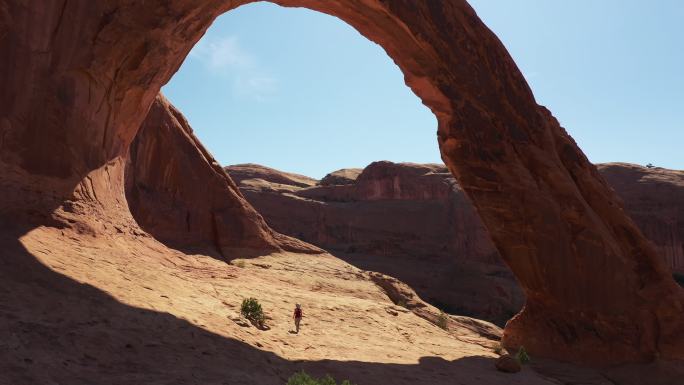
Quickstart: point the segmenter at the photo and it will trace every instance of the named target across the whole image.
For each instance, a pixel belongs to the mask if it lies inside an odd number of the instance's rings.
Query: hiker
[[[296,307],[295,307],[293,316],[295,324],[297,334],[299,333],[300,323],[301,320],[303,316],[302,315],[302,310],[300,304],[296,304]]]

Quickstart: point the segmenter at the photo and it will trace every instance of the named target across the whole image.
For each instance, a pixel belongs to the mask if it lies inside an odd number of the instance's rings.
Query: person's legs
[[[295,318],[295,321],[296,333],[298,333],[300,328],[300,324],[301,318]]]

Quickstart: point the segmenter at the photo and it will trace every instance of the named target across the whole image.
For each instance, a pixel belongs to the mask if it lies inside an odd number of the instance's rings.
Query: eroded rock
[[[350,168],[348,169],[342,169],[332,172],[328,174],[320,180],[320,185],[324,186],[333,185],[340,185],[353,184],[361,173],[363,169],[357,168]]]
[[[649,360],[656,356],[684,359],[684,295],[653,247],[625,213],[616,196],[566,132],[546,109],[537,104],[527,83],[498,38],[484,25],[466,1],[420,2],[397,0],[276,0],[277,5],[305,7],[337,16],[383,47],[404,73],[406,83],[438,117],[437,137],[443,160],[474,204],[504,260],[511,267],[527,296],[526,308],[506,325],[503,342],[512,348],[523,344],[532,354],[574,361],[602,364]],[[84,206],[70,217],[73,222],[92,223],[95,234],[113,229],[113,225],[130,226],[131,216],[124,197],[123,170],[129,147],[160,90],[217,16],[250,1],[211,0],[44,2],[9,0],[0,5],[0,118],[2,133],[2,168],[4,196],[11,196],[14,223],[40,208],[41,215],[33,215],[30,223],[52,223],[51,214],[64,200],[79,200]],[[240,232],[240,224],[257,225],[256,217],[237,217],[223,223],[226,233]]]
[[[495,364],[496,369],[502,372],[509,373],[515,373],[520,372],[521,366],[515,358],[507,354],[500,356],[496,361]]]
[[[159,96],[153,104],[130,149],[126,173],[126,196],[133,215],[142,228],[171,247],[194,252],[212,249],[226,259],[263,254],[283,249],[304,252],[318,252],[318,249],[298,240],[287,237],[272,231],[262,218],[242,196],[235,184],[197,139],[185,118],[163,96]],[[295,179],[287,179],[291,183],[296,183]]]
[[[239,187],[248,199],[275,230],[315,244],[362,268],[388,274],[409,283],[423,299],[448,312],[484,319],[503,326],[522,306],[525,296],[498,253],[478,215],[452,175],[439,165],[397,164],[385,161],[372,163],[349,183],[316,187],[284,186],[278,183],[264,183],[268,175],[261,175],[257,166],[248,174],[255,179],[235,178],[241,180]],[[623,200],[629,213],[676,273],[681,273],[684,268],[682,261],[684,230],[684,172],[659,168],[655,169],[624,163],[597,164],[600,172]],[[234,172],[232,167],[225,167],[232,177]],[[278,170],[269,169],[271,175]]]
[[[246,198],[266,219],[275,230],[317,245],[363,269],[381,272],[398,278],[412,286],[423,299],[448,312],[484,319],[502,326],[522,307],[524,296],[510,271],[504,264],[474,208],[449,172],[441,165],[397,164],[390,162],[374,162],[362,171],[353,184],[318,186],[303,188],[263,182],[267,177],[258,174],[258,168],[254,168],[250,174],[254,179],[242,179],[239,186]],[[233,177],[233,166],[225,168]]]

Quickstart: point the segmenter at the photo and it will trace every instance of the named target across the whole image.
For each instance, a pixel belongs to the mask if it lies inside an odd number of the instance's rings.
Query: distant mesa
[[[319,184],[323,186],[336,185],[343,185],[354,184],[356,180],[361,173],[363,169],[357,168],[349,168],[347,169],[341,169],[330,173],[320,180]]]
[[[302,175],[282,171],[256,164],[247,163],[245,164],[239,164],[228,167],[226,167],[226,171],[229,171],[231,177],[235,183],[240,184],[243,180],[252,179],[261,179],[268,182],[299,187],[309,187],[314,186],[319,182],[315,179]]]

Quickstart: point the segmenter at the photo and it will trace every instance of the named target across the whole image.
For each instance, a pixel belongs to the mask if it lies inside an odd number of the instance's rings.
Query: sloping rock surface
[[[319,184],[323,186],[330,185],[336,185],[353,184],[361,173],[363,169],[357,168],[350,168],[348,169],[341,169],[330,173],[325,176],[321,179]]]
[[[297,174],[284,172],[264,166],[253,164],[240,164],[231,166],[230,171],[231,171],[230,176],[233,181],[238,184],[242,181],[248,179],[261,179],[267,182],[302,187],[310,187],[316,185],[318,181],[309,177]]]
[[[512,349],[523,344],[531,354],[594,364],[614,364],[663,358],[684,358],[684,293],[673,280],[665,263],[625,212],[616,195],[551,113],[537,104],[529,86],[499,39],[485,26],[465,0],[431,1],[383,0],[273,0],[283,6],[304,7],[339,17],[384,49],[403,72],[405,82],[438,117],[437,139],[443,161],[472,201],[500,253],[526,293],[526,306],[506,324],[503,343]],[[129,1],[41,1],[7,0],[0,3],[0,171],[4,200],[0,209],[23,233],[32,227],[63,225],[92,233],[93,238],[112,229],[137,232],[124,194],[124,170],[132,143],[159,92],[217,16],[252,1],[205,0]],[[233,251],[262,242],[274,247],[268,235],[258,240],[251,236],[270,230],[246,230],[239,225],[264,226],[244,210],[241,217],[224,221],[226,234],[248,234],[247,238],[231,235]]]
[[[126,195],[132,215],[143,229],[171,247],[187,251],[217,252],[223,258],[228,259],[283,250],[306,252],[318,252],[319,250],[301,241],[284,236],[271,230],[262,218],[242,196],[235,184],[195,137],[187,121],[161,94],[153,104],[130,149],[126,171]],[[290,183],[299,183],[296,179],[288,179],[283,172],[282,179]],[[269,169],[260,167],[260,174],[267,174]]]
[[[400,278],[415,288],[422,297],[448,312],[482,318],[502,325],[523,306],[524,296],[496,249],[474,208],[456,181],[443,165],[398,164],[384,161],[370,164],[353,180],[344,180],[337,184],[327,183],[323,186],[287,188],[273,184],[254,182],[267,179],[255,166],[249,174],[256,180],[240,178],[246,171],[230,166],[225,168],[228,173],[241,179],[240,188],[246,197],[276,230],[319,246],[362,268],[381,272]],[[598,168],[625,203],[627,210],[675,272],[684,272],[682,259],[684,231],[684,172],[619,163],[598,164]],[[275,172],[269,168],[268,176]]]
[[[684,171],[666,169],[658,167],[648,168],[637,165],[625,163],[606,163],[597,165],[598,169],[606,180],[622,199],[626,210],[635,221],[646,237],[653,242],[659,253],[675,273],[684,275]]]

